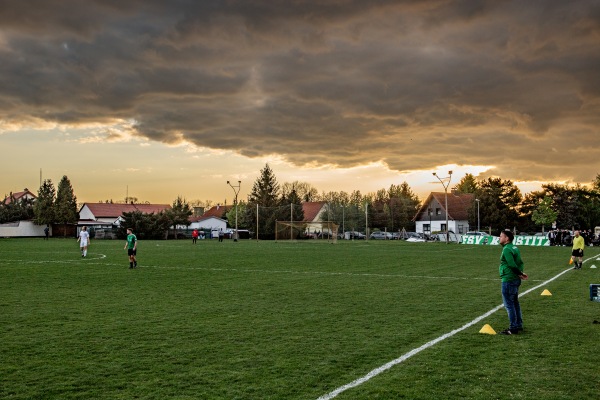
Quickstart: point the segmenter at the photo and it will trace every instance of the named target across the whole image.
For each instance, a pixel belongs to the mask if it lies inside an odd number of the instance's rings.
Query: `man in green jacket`
[[[580,230],[575,230],[574,235],[572,250],[572,259],[574,263],[574,269],[581,269],[583,260],[585,243],[584,238],[580,234]],[[578,262],[577,260],[578,257]]]
[[[500,332],[500,334],[508,335],[517,334],[523,330],[522,314],[518,298],[518,292],[521,284],[521,280],[526,280],[529,276],[523,272],[524,266],[519,249],[512,243],[514,236],[510,230],[503,230],[500,235],[500,243],[503,247],[500,259],[499,273],[502,281],[502,295],[504,305],[507,311],[510,325],[508,329]]]

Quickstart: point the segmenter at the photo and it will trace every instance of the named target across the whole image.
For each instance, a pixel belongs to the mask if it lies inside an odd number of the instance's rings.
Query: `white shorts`
[[[80,243],[80,247],[87,247],[88,245],[88,241],[86,240],[81,240]]]

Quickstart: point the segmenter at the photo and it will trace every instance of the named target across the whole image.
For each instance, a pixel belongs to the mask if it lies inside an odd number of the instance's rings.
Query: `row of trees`
[[[172,228],[172,236],[177,239],[177,226],[187,227],[189,224],[189,218],[193,213],[191,206],[183,197],[179,196],[173,201],[171,209],[155,213],[147,214],[137,211],[123,213],[123,219],[117,232],[117,237],[122,239],[127,236],[126,232],[127,228],[132,228],[139,239],[167,239]]]
[[[499,178],[476,179],[472,174],[467,174],[453,189],[460,193],[472,193],[479,203],[480,224],[484,230],[491,229],[495,232],[505,228],[515,228],[520,231],[533,232],[541,229],[545,230],[555,224],[557,228],[568,229],[592,229],[600,224],[600,174],[596,178],[590,188],[578,184],[573,186],[549,183],[542,185],[542,190],[530,192],[524,196],[511,180],[503,180]],[[471,226],[477,226],[477,201],[474,201],[469,209],[469,222]]]
[[[237,206],[238,228],[253,230],[258,229],[259,237],[265,239],[274,238],[275,221],[302,221],[304,217],[302,203],[309,201],[322,201],[327,203],[323,221],[332,221],[347,230],[363,230],[368,222],[368,228],[392,231],[414,228],[413,218],[418,208],[420,201],[406,182],[399,185],[391,185],[389,189],[384,189],[364,195],[360,191],[346,192],[325,192],[319,195],[317,189],[308,183],[295,181],[290,183],[279,184],[271,167],[267,164],[261,171],[252,188],[247,201],[240,201]],[[230,226],[234,225],[236,209],[232,207],[222,216],[228,221]]]
[[[414,230],[413,218],[422,202],[406,182],[363,195],[360,191],[346,192],[324,192],[320,194],[310,183],[296,182],[279,184],[272,169],[268,164],[261,170],[246,201],[240,201],[237,207],[238,227],[242,229],[258,230],[260,238],[273,238],[276,221],[303,221],[302,201],[324,201],[327,205],[323,220],[332,221],[347,230],[377,229],[391,231]],[[468,211],[470,226],[477,226],[478,218],[482,229],[496,231],[506,228],[515,228],[520,231],[531,232],[551,227],[555,222],[558,228],[574,228],[587,229],[600,225],[600,173],[589,188],[578,184],[574,186],[554,184],[542,184],[542,190],[529,193],[524,196],[512,181],[499,178],[476,179],[472,174],[466,174],[452,190],[459,193],[472,193],[477,201],[473,201]],[[5,202],[0,207],[0,223],[32,218],[38,224],[75,224],[78,220],[77,200],[68,177],[63,176],[56,191],[51,180],[45,180],[38,190],[37,201],[25,200]],[[123,227],[132,227],[141,237],[159,238],[168,237],[170,227],[188,226],[192,210],[191,204],[181,197],[177,197],[170,210],[157,214],[125,213]],[[232,207],[223,217],[228,220],[230,226],[234,225],[236,209]]]
[[[38,191],[38,198],[34,201],[30,199],[21,199],[17,200],[11,195],[10,201],[3,202],[0,206],[0,223],[10,222],[22,220],[32,220],[39,225],[60,224],[64,225],[76,223],[78,220],[77,200],[70,182],[67,176],[63,176],[56,190],[51,179],[44,180]]]
[[[334,222],[345,230],[385,230],[389,231],[414,230],[415,225],[413,219],[420,206],[421,201],[406,182],[363,195],[360,191],[346,192],[324,192],[320,194],[310,183],[296,182],[279,184],[268,163],[255,181],[247,202],[238,203],[238,227],[252,230],[256,229],[258,212],[258,230],[261,237],[268,238],[274,235],[275,221],[303,220],[301,202],[306,201],[325,201],[328,209],[322,219]],[[589,188],[578,184],[574,186],[554,184],[543,184],[541,190],[522,195],[520,190],[512,181],[499,178],[476,179],[472,174],[466,174],[452,190],[458,193],[473,193],[475,199],[468,210],[470,227],[477,227],[479,210],[479,222],[482,229],[497,232],[505,228],[514,228],[525,233],[549,229],[553,224],[560,228],[590,229],[600,225],[600,174]],[[231,208],[224,216],[232,226],[235,218],[235,208]],[[290,204],[294,207],[291,213]]]
[[[23,220],[31,220],[34,218],[33,205],[33,200],[24,198],[17,200],[11,193],[4,202],[0,203],[0,223],[4,223]]]

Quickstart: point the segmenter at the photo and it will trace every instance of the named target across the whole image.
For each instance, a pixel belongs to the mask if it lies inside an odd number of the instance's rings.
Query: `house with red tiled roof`
[[[446,216],[448,220],[448,230],[457,234],[463,234],[469,231],[468,212],[474,201],[474,195],[470,194],[449,192],[447,195],[448,205],[446,210],[446,203],[445,192],[432,192],[423,203],[412,220],[415,221],[417,233],[431,234],[431,232],[446,232]]]
[[[326,211],[326,205],[327,203],[323,201],[317,202],[302,202],[302,208],[304,215],[304,222],[321,222],[323,213]]]
[[[204,231],[210,231],[215,238],[220,230],[227,231],[227,222],[226,215],[230,210],[234,208],[234,205],[221,205],[219,204],[212,207],[200,216],[193,216],[189,218],[190,224],[187,228],[194,229],[198,229]]]
[[[123,213],[128,212],[139,211],[146,214],[157,213],[170,209],[172,207],[167,204],[137,204],[115,203],[84,203],[78,212],[80,217],[78,225],[107,226],[119,226],[122,219]]]
[[[21,200],[33,200],[37,199],[37,196],[31,192],[26,188],[23,191],[19,192],[12,192],[7,196],[4,198],[3,203],[6,204],[10,204],[13,200],[17,202]]]
[[[232,205],[217,205],[212,207],[201,215],[202,218],[216,217],[217,218],[223,219],[225,218],[225,214],[235,206]]]
[[[330,230],[321,223],[328,220],[324,215],[327,210],[327,202],[323,201],[319,201],[317,202],[303,202],[302,205],[304,216],[303,222],[307,223],[306,224],[306,233],[310,235],[328,231]]]

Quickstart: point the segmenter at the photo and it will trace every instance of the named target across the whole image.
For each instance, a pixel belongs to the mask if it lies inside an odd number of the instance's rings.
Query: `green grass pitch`
[[[196,246],[189,241],[139,241],[138,270],[129,270],[124,241],[92,240],[87,259],[82,259],[75,239],[0,239],[0,399],[317,399],[424,344],[462,326],[502,303],[497,269],[501,247],[430,243],[340,241],[336,244],[316,242],[199,241]],[[589,301],[589,284],[600,283],[600,263],[597,248],[587,248],[583,270],[569,272],[521,298],[526,331],[522,336],[480,335],[479,329],[487,322],[498,332],[509,325],[504,309],[351,389],[338,394],[337,399],[595,399],[598,394],[600,323],[600,303]],[[522,285],[521,293],[544,282],[568,268],[569,248],[522,247],[521,251],[531,279]],[[553,296],[539,295],[547,288]]]

